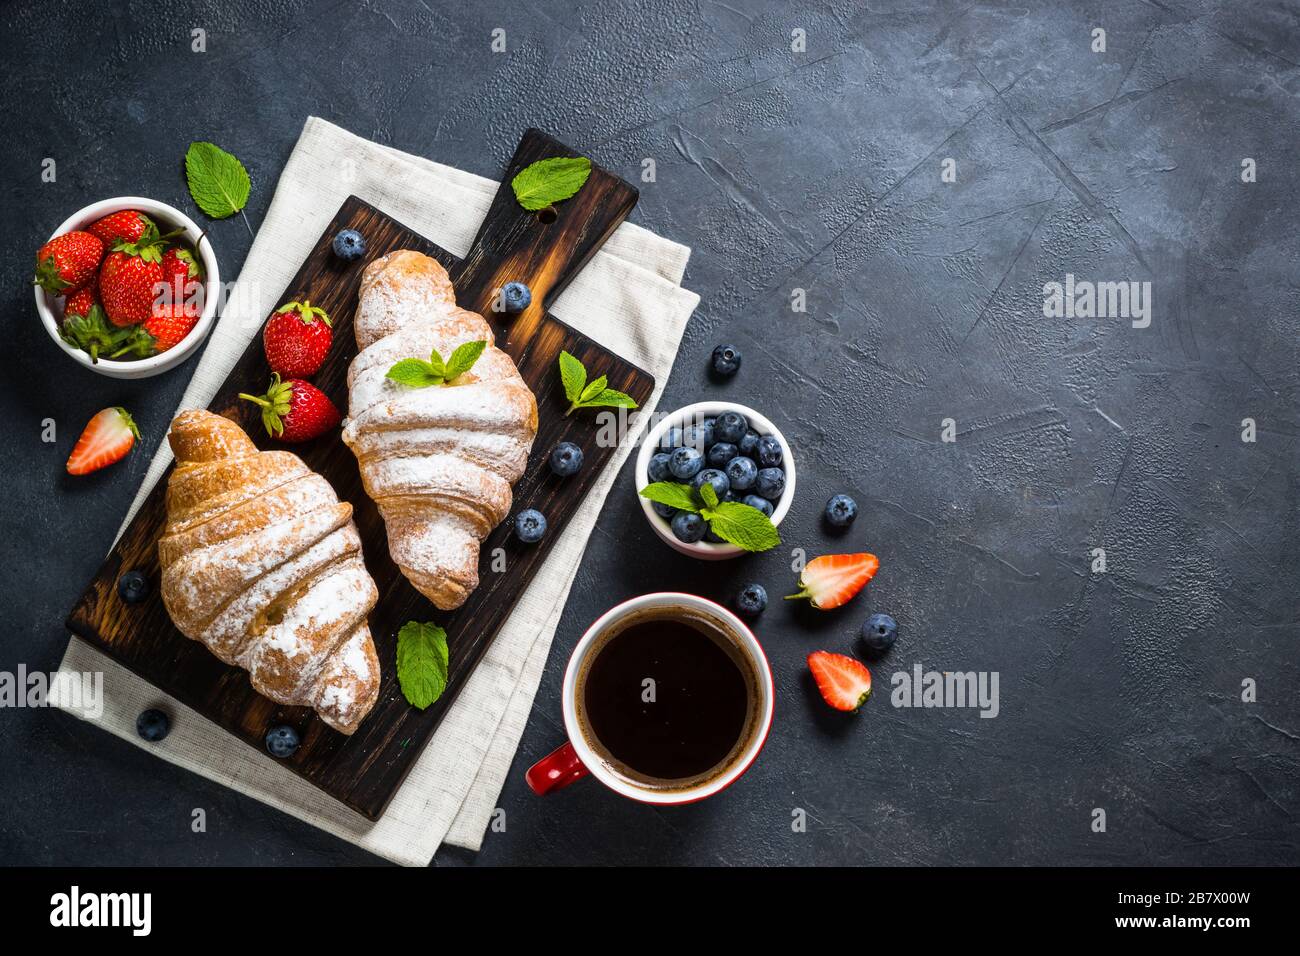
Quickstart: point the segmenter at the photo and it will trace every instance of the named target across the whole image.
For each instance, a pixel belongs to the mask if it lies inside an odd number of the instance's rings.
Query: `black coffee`
[[[684,616],[681,609],[661,609],[626,619],[594,649],[579,680],[579,713],[590,743],[618,771],[641,783],[668,788],[695,785],[725,770],[744,747],[755,719],[756,682],[751,665],[730,639],[708,620]]]

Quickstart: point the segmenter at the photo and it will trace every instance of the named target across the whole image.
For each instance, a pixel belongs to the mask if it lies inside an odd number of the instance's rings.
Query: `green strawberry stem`
[[[802,590],[795,594],[785,596],[783,600],[792,600],[812,597],[811,591],[806,587]]]
[[[279,437],[284,431],[284,419],[290,414],[293,390],[291,383],[281,380],[279,373],[273,373],[267,393],[262,396],[256,396],[245,393],[239,393],[239,398],[252,402],[260,407],[263,425],[271,437]]]

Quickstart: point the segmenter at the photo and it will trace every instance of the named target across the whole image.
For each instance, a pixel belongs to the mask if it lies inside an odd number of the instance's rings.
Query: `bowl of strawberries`
[[[120,197],[91,204],[67,219],[37,252],[34,279],[36,308],[51,338],[77,362],[97,373],[116,378],[143,378],[159,374],[185,361],[202,344],[214,322],[220,290],[219,266],[209,240],[193,221],[170,205],[141,197]]]

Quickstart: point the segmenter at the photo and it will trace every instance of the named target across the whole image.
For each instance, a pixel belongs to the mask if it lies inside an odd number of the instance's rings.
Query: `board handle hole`
[[[538,221],[545,225],[553,224],[558,217],[558,212],[553,205],[537,211],[537,217]]]

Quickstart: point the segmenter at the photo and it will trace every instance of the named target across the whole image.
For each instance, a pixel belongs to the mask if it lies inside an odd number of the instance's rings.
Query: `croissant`
[[[366,617],[377,601],[378,591],[365,567],[350,504],[339,501],[330,484],[287,451],[259,451],[238,424],[204,410],[190,410],[176,416],[168,438],[177,462],[166,489],[167,522],[159,544],[163,601],[174,624],[187,637],[202,642],[222,661],[247,669],[254,689],[279,704],[312,707],[328,725],[350,735],[374,705],[379,691],[380,668]]]
[[[358,458],[364,486],[384,517],[391,557],[412,585],[442,610],[460,607],[477,585],[480,542],[510,513],[513,483],[523,474],[537,429],[537,402],[509,356],[495,346],[491,328],[481,315],[458,308],[446,269],[433,259],[415,251],[398,251],[373,261],[363,272],[355,325],[359,351],[348,371],[349,413],[341,434]],[[404,358],[428,358],[434,349],[445,360],[461,344],[480,340],[488,344],[472,368],[446,385],[415,388],[387,379],[388,369]]]

